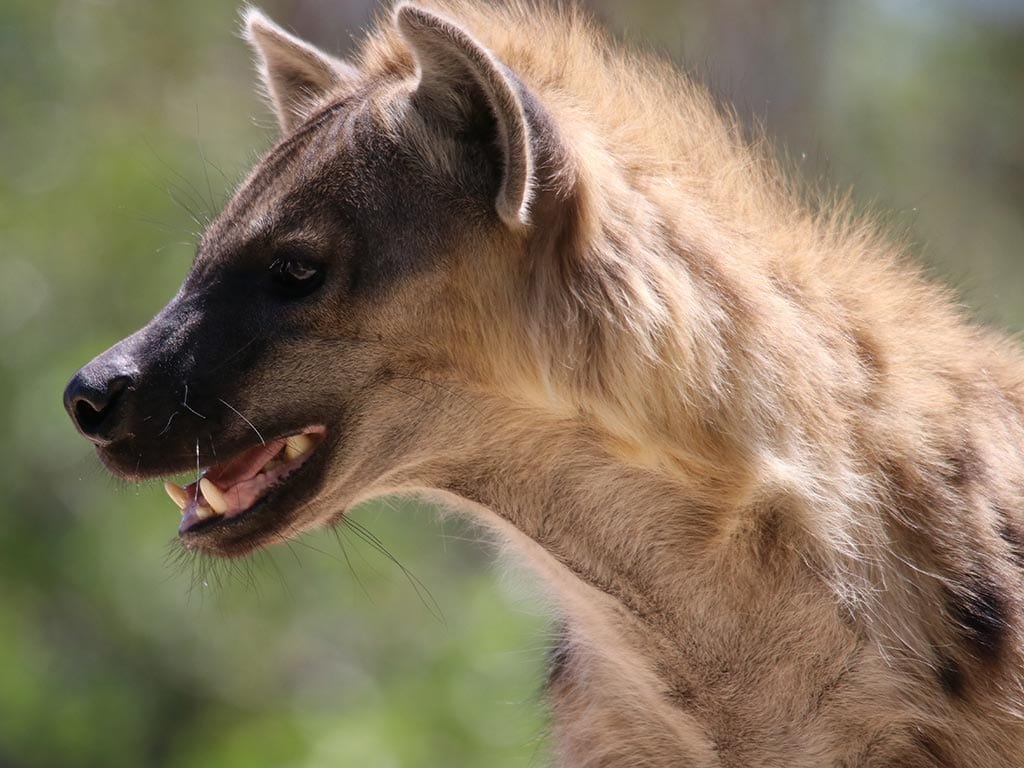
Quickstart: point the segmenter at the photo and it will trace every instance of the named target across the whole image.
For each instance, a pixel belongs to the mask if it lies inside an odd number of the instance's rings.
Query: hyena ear
[[[513,229],[527,225],[535,185],[534,176],[535,159],[531,145],[531,126],[524,109],[522,86],[511,72],[465,30],[448,19],[413,4],[400,3],[395,10],[395,24],[415,55],[418,66],[418,81],[413,97],[414,105],[437,123],[450,126],[456,135],[462,137],[482,128],[485,139],[492,142],[498,152],[500,173],[495,204],[498,216]]]
[[[263,86],[270,99],[282,131],[288,133],[300,124],[328,97],[348,88],[354,88],[359,78],[359,72],[355,67],[339,60],[285,31],[256,8],[250,7],[244,11],[244,36],[257,57],[257,63]]]

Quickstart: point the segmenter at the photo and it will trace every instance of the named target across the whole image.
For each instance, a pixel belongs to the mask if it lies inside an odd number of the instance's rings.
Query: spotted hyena
[[[657,60],[620,49],[573,8],[440,0],[397,5],[367,37],[353,62],[333,58],[248,10],[244,25],[283,133],[203,236],[181,291],[149,324],[79,370],[65,392],[66,409],[109,469],[126,478],[150,478],[204,465],[198,484],[166,487],[183,512],[179,538],[183,547],[232,558],[338,520],[357,502],[384,494],[412,494],[478,517],[497,529],[549,585],[561,629],[547,684],[559,766],[952,766],[986,768],[1024,765],[1022,639],[1024,587],[1024,358],[1007,337],[976,326],[867,221],[838,206],[812,208],[699,86]]]

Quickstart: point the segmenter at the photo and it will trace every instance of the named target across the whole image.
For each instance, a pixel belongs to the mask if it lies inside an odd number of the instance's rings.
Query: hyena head
[[[285,32],[255,10],[247,12],[245,28],[283,132],[283,139],[264,157],[200,240],[193,265],[176,297],[145,326],[77,371],[65,390],[65,405],[74,423],[114,474],[137,479],[201,470],[203,478],[184,488],[168,484],[168,492],[183,510],[180,535],[185,546],[231,557],[328,522],[361,498],[391,489],[388,477],[412,461],[428,439],[431,412],[423,398],[461,391],[502,378],[476,351],[519,343],[500,327],[507,306],[524,300],[513,289],[537,240],[535,221],[563,195],[560,174],[567,174],[550,121],[518,78],[465,30],[441,16],[414,5],[399,5],[381,33],[401,55],[358,67],[335,59]]]

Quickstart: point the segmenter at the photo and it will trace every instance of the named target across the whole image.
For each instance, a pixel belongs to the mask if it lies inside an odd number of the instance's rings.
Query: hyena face
[[[202,238],[194,263],[178,294],[149,324],[93,360],[73,377],[65,393],[65,406],[81,433],[94,443],[104,464],[122,477],[141,478],[200,470],[203,478],[184,488],[169,484],[168,491],[184,513],[179,533],[186,546],[228,555],[241,554],[337,517],[395,462],[385,434],[415,420],[417,400],[395,384],[396,377],[414,378],[428,371],[446,378],[457,364],[442,343],[453,331],[446,308],[461,302],[457,277],[473,258],[477,270],[498,252],[514,250],[530,190],[527,121],[514,83],[475,41],[437,17],[412,6],[396,12],[396,27],[410,45],[409,67],[373,79],[291,37],[254,11],[247,18],[247,34],[255,49],[286,137],[264,158]]]

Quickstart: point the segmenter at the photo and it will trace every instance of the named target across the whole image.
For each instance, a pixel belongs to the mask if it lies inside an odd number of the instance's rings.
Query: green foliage
[[[173,555],[177,512],[154,485],[123,487],[105,476],[62,412],[59,393],[73,369],[146,320],[174,293],[190,262],[195,234],[274,133],[253,94],[249,57],[238,38],[235,0],[179,0],[173,4],[122,0],[0,1],[0,420],[8,456],[0,465],[0,764],[14,766],[337,766],[531,765],[545,762],[544,720],[538,695],[545,642],[544,617],[489,567],[489,549],[464,540],[480,535],[409,505],[374,504],[355,514],[412,573],[412,578],[348,529],[315,535],[236,564],[183,563]],[[995,23],[971,5],[781,2],[768,11],[745,12],[740,3],[649,2],[603,4],[603,15],[698,67],[746,114],[767,115],[769,131],[783,137],[803,173],[855,184],[859,198],[896,208],[895,225],[925,244],[924,257],[953,278],[970,275],[966,294],[986,316],[1024,327],[1024,260],[1020,260],[1024,158],[1024,51],[1021,14]],[[369,13],[368,3],[282,4],[277,16],[333,46]]]

